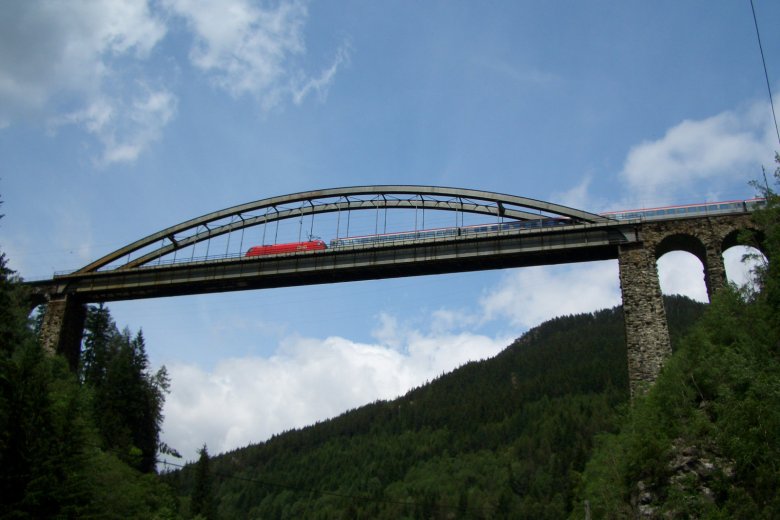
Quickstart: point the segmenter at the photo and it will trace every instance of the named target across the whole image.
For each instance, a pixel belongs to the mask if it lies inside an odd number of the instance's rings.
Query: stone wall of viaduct
[[[686,251],[696,256],[702,262],[704,279],[710,297],[727,283],[723,252],[738,243],[740,231],[751,229],[753,225],[749,215],[702,217],[671,221],[645,222],[637,229],[640,242],[620,247],[618,259],[625,321],[630,390],[633,396],[643,392],[657,377],[665,361],[671,354],[671,347],[657,270],[657,260],[666,253],[673,251]]]

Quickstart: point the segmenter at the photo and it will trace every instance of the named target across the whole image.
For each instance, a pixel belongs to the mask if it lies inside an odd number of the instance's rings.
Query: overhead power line
[[[778,129],[778,124],[774,106],[770,82],[769,78],[762,44],[753,0],[750,0],[751,8],[753,16],[755,28],[759,46],[764,71],[770,102],[770,106],[772,113],[777,136],[778,140],[778,144],[780,144],[780,129]]]

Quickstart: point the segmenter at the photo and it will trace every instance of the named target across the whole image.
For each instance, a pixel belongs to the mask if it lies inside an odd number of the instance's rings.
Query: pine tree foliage
[[[205,520],[211,520],[215,518],[214,502],[210,464],[210,458],[206,444],[198,451],[199,458],[195,465],[195,482],[190,504],[190,512],[192,516],[202,518]]]
[[[88,385],[99,388],[104,383],[109,362],[114,353],[112,348],[116,346],[111,340],[117,335],[117,328],[108,308],[102,304],[88,307],[81,353],[80,374],[82,380]]]
[[[82,350],[81,377],[85,385],[92,389],[94,410],[98,428],[105,446],[123,460],[142,472],[150,472],[154,470],[160,445],[159,437],[163,419],[162,410],[165,394],[168,390],[169,381],[164,367],[154,374],[150,372],[143,334],[141,330],[133,336],[129,329],[118,330],[106,307],[100,305],[88,307],[84,346]]]

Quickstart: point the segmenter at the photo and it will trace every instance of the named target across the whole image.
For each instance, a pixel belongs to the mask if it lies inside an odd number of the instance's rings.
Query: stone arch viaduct
[[[50,280],[31,282],[35,305],[46,304],[41,340],[47,350],[63,353],[74,369],[78,363],[86,303],[189,294],[253,289],[611,259],[617,259],[625,317],[629,378],[632,394],[640,392],[655,380],[671,349],[656,264],[661,255],[674,250],[689,251],[702,261],[707,292],[711,295],[727,283],[722,253],[737,243],[739,231],[752,228],[751,205],[743,203],[687,205],[651,214],[637,211],[601,215],[534,199],[477,190],[426,186],[384,185],[310,191],[265,199],[224,209],[163,229],[100,258],[75,272],[56,275]],[[245,230],[262,230],[262,243],[276,242],[281,221],[298,221],[298,242],[302,241],[303,220],[314,229],[322,215],[330,215],[329,246],[316,250],[251,257],[245,256]],[[350,232],[351,214],[374,212],[375,229],[358,240]],[[454,226],[427,228],[424,219],[433,212],[454,214]],[[392,231],[387,228],[388,209],[407,215],[405,231]],[[218,254],[208,254],[216,240],[226,247]],[[464,224],[465,214],[477,219],[477,224]],[[206,255],[196,254],[196,249],[205,247]]]

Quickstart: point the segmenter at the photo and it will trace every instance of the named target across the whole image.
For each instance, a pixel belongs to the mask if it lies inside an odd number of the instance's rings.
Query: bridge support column
[[[80,356],[80,347],[86,316],[86,306],[66,296],[60,298],[51,300],[47,303],[40,334],[40,340],[44,350],[52,354],[59,353],[64,355],[70,367],[73,371],[77,370]]]
[[[727,280],[725,264],[720,246],[715,246],[711,244],[706,244],[705,282],[708,294],[709,300],[712,301],[713,296],[717,291],[726,286]]]
[[[632,397],[641,394],[655,381],[665,361],[671,354],[671,345],[654,253],[639,244],[620,246],[619,255],[619,266],[627,345],[629,382]]]

